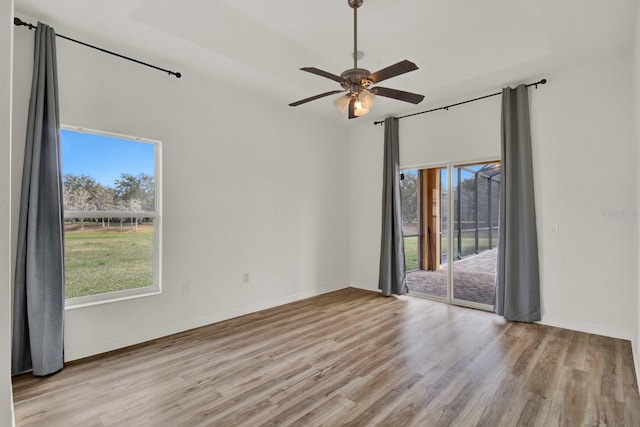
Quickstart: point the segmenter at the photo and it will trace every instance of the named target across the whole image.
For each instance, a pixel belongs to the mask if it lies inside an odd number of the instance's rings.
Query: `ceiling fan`
[[[368,113],[375,100],[376,95],[395,99],[415,104],[421,103],[425,96],[417,94],[379,86],[371,87],[381,81],[419,69],[412,61],[404,60],[373,73],[363,68],[358,68],[357,31],[357,9],[363,4],[363,0],[347,0],[349,5],[354,11],[354,50],[353,55],[354,67],[345,71],[340,76],[312,67],[305,67],[300,69],[335,81],[342,86],[342,90],[335,90],[327,92],[288,104],[293,107],[328,96],[340,93],[348,92],[335,100],[334,104],[340,112],[344,112],[348,109],[348,117],[351,119],[362,116]]]

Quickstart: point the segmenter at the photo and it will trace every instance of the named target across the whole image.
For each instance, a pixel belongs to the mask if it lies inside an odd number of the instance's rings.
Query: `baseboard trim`
[[[640,390],[640,383],[639,385],[638,380],[640,373],[640,356],[638,346],[640,343],[637,342],[637,339],[633,339],[631,340],[632,344],[632,352],[634,363],[635,372],[636,384],[635,383],[637,389]]]
[[[630,330],[606,327],[590,323],[573,321],[572,320],[543,316],[542,321],[538,322],[543,325],[550,326],[598,335],[632,341],[633,337],[633,332]]]
[[[307,291],[267,301],[241,308],[185,321],[175,324],[170,327],[164,327],[145,331],[139,334],[130,335],[110,342],[103,342],[97,345],[65,350],[65,362],[68,362],[142,343],[174,334],[263,310],[350,287],[372,291],[380,291],[366,284],[354,282],[348,284],[331,286]],[[626,330],[604,327],[590,323],[578,322],[565,319],[544,317],[540,324],[588,333],[622,339],[631,341],[633,345],[633,354],[636,373],[640,373],[640,355],[631,330]]]
[[[366,290],[378,292],[382,292],[378,289],[377,284],[375,285],[367,284],[356,282],[350,282],[350,287]]]
[[[351,285],[344,284],[315,289],[263,302],[249,306],[237,309],[188,320],[170,326],[145,331],[142,333],[130,335],[119,339],[107,342],[103,342],[97,345],[82,347],[70,350],[65,348],[65,362],[68,362],[100,354],[153,340],[226,320],[294,302],[308,298],[347,288]]]

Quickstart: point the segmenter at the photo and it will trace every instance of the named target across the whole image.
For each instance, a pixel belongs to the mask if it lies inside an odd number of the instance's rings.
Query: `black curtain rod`
[[[176,77],[177,78],[181,78],[181,73],[172,71],[158,67],[148,63],[143,62],[139,60],[116,53],[75,39],[56,33],[56,36],[76,43],[81,45],[95,49],[102,52],[149,67],[157,70],[165,72]],[[19,18],[14,17],[14,25],[19,26],[24,26],[31,30],[37,28],[37,27],[30,23],[25,22]]]
[[[468,100],[464,101],[441,107],[436,108],[429,110],[406,115],[395,118],[400,119],[414,116],[442,110],[448,110],[449,108],[473,102],[495,96],[501,95],[503,92],[498,92]],[[539,85],[543,85],[547,83],[547,80],[544,78],[539,81],[525,85],[528,87],[533,86],[537,89]],[[384,120],[380,121],[375,121],[373,125],[384,124]]]

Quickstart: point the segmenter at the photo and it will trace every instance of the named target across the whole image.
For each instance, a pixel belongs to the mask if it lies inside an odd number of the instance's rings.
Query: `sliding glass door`
[[[484,162],[474,164],[456,165],[452,167],[453,194],[452,209],[454,213],[452,224],[455,260],[452,264],[452,300],[459,304],[475,306],[479,308],[492,308],[495,295],[495,278],[497,254],[498,216],[500,162]]]
[[[496,249],[498,233],[498,213],[500,170],[500,163],[496,161],[467,164],[454,164],[443,167],[405,171],[402,183],[403,211],[403,230],[405,234],[405,255],[407,267],[407,282],[411,293],[451,303],[485,309],[492,309],[495,288]]]

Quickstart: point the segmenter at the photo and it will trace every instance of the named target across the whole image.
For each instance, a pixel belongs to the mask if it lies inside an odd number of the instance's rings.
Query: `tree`
[[[77,190],[81,188],[85,190],[89,193],[90,197],[92,197],[98,184],[97,183],[94,178],[86,175],[82,175],[66,174],[63,179],[63,187],[65,193],[73,194]]]
[[[115,191],[108,187],[103,186],[102,184],[98,184],[95,189],[94,196],[95,206],[96,210],[101,211],[110,211],[114,209]],[[105,227],[105,219],[106,218],[102,217],[102,226]]]
[[[88,211],[92,210],[93,206],[91,199],[92,199],[91,195],[89,191],[83,187],[77,187],[71,194],[69,197],[70,206],[70,210],[81,211]],[[84,217],[81,217],[81,229],[84,230]]]
[[[417,192],[418,188],[417,183],[417,171],[408,171],[404,173],[404,178],[401,182],[400,188],[401,192],[401,202],[402,218],[404,223],[413,223],[417,222],[418,204],[418,196]]]
[[[139,199],[133,198],[132,198],[127,201],[127,205],[128,211],[133,212],[141,212],[142,210],[142,203]],[[132,216],[131,218],[131,222],[132,228],[135,224],[135,229],[137,232],[138,228],[138,217],[136,216]]]
[[[154,177],[143,173],[136,175],[122,173],[115,183],[114,188],[98,183],[95,179],[87,175],[65,174],[63,182],[65,211],[102,211],[106,212],[115,210],[119,211],[138,212],[153,211],[155,200],[155,182]],[[84,231],[84,219],[81,217],[81,226]],[[102,217],[102,226],[105,227],[105,217]],[[100,215],[96,214],[96,221],[100,220]],[[137,229],[137,215],[134,223]],[[132,216],[132,226],[135,220]]]
[[[140,187],[142,191],[141,209],[147,211],[153,211],[155,203],[155,182],[154,177],[143,173],[140,173],[137,178],[140,180]]]
[[[115,189],[117,197],[121,200],[126,201],[138,196],[141,191],[141,182],[139,178],[133,175],[125,173],[122,173],[119,179],[115,181]]]
[[[98,184],[96,182],[92,177],[85,175],[66,174],[63,178],[63,201],[67,210],[80,211],[89,211],[95,209],[94,201],[95,191]],[[81,229],[84,230],[84,218],[81,218]]]
[[[137,199],[140,202],[141,206],[140,210],[153,210],[155,195],[155,182],[154,177],[143,173],[141,173],[136,176],[130,174],[122,173],[119,179],[115,181],[115,191],[117,196],[123,203],[126,206],[129,201],[133,199]]]

